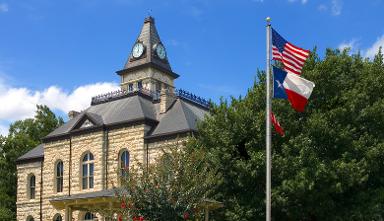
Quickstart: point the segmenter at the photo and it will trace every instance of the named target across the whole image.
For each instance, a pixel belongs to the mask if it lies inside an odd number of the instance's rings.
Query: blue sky
[[[90,96],[116,88],[120,80],[114,72],[122,68],[149,10],[156,21],[156,25],[161,38],[167,50],[169,60],[173,70],[181,76],[176,82],[176,87],[185,89],[203,97],[218,101],[220,97],[224,97],[244,95],[255,79],[256,69],[265,69],[265,18],[270,15],[274,28],[289,41],[303,48],[310,49],[317,45],[319,54],[323,55],[326,48],[351,47],[352,52],[360,51],[363,56],[372,57],[380,45],[384,45],[384,0],[316,0],[239,0],[235,1],[215,0],[108,0],[69,0],[65,1],[43,0],[0,0],[0,101],[2,105],[0,109],[0,133],[5,134],[8,126],[12,121],[33,116],[36,103],[45,103],[57,113],[64,116],[68,110],[85,108],[89,103]]]

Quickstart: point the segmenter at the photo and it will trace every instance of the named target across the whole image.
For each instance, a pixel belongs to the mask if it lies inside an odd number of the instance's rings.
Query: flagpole
[[[270,61],[270,34],[271,26],[270,22],[271,20],[269,16],[266,19],[267,26],[266,24],[266,53],[267,57],[266,66],[267,64],[266,71],[266,221],[271,221],[271,168],[272,164],[271,159],[271,112],[272,107],[271,100],[271,84]]]

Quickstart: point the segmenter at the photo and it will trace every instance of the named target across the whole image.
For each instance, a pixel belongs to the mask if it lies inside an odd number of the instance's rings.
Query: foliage
[[[183,147],[182,149],[178,146],[167,148],[160,160],[154,164],[150,164],[147,168],[143,165],[131,166],[129,169],[129,175],[123,179],[122,189],[118,192],[123,204],[120,212],[125,217],[143,217],[147,220],[155,221],[170,220],[180,220],[201,218],[203,210],[198,209],[204,199],[210,197],[212,188],[216,183],[219,176],[216,169],[210,165],[207,160],[205,151],[197,149],[191,148],[194,144],[192,140],[187,147]]]
[[[272,140],[273,149],[272,164],[272,212],[274,220],[382,220],[384,216],[384,91],[384,71],[383,56],[380,51],[373,61],[362,58],[359,54],[350,56],[348,51],[328,50],[324,58],[320,59],[315,50],[303,69],[303,77],[317,83],[304,114],[295,112],[286,100],[273,100],[273,110],[286,132],[286,137],[281,137],[274,133]],[[212,108],[210,117],[199,126],[198,145],[204,147],[208,153],[212,162],[223,176],[215,192],[218,200],[224,202],[226,208],[217,212],[218,220],[265,220],[265,74],[259,71],[257,81],[244,98],[232,98],[230,102],[223,100]]]
[[[41,138],[45,136],[57,127],[63,124],[63,119],[60,117],[56,117],[54,113],[45,105],[37,105],[37,109],[35,117],[32,119],[19,120],[10,125],[9,133],[8,136],[0,136],[0,215],[0,220],[14,220],[16,212],[16,189],[17,185],[16,166],[16,159],[39,144]]]

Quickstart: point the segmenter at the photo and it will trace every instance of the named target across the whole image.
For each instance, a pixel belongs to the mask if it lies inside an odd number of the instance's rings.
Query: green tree
[[[124,217],[145,217],[145,220],[158,221],[168,220],[172,221],[185,220],[192,220],[202,217],[204,211],[200,207],[204,201],[211,196],[211,191],[218,180],[217,170],[207,161],[206,152],[202,149],[196,149],[192,140],[189,145],[180,149],[179,145],[167,149],[159,161],[146,167],[142,165],[129,167],[128,175],[123,180],[122,188],[117,192],[123,204],[123,208],[118,213],[123,214]]]
[[[39,144],[41,142],[41,138],[45,136],[54,129],[63,124],[63,119],[60,117],[56,117],[54,113],[45,105],[37,105],[37,110],[34,118],[16,121],[10,125],[8,136],[0,136],[0,216],[0,220],[15,220],[16,204],[16,190],[17,186],[16,165],[16,159]]]
[[[358,55],[349,55],[347,51],[332,50],[328,49],[324,58],[320,59],[315,50],[304,67],[303,77],[317,83],[304,114],[295,112],[286,100],[273,100],[273,110],[286,132],[285,138],[273,133],[272,202],[273,220],[382,220],[384,216],[384,103],[384,73],[383,56],[380,51],[373,60],[365,59]],[[223,176],[215,191],[218,200],[224,202],[226,208],[217,212],[218,220],[265,220],[265,76],[263,72],[259,72],[255,83],[244,98],[232,98],[230,102],[223,100],[212,108],[211,115],[199,127],[198,145],[206,149],[212,161]]]

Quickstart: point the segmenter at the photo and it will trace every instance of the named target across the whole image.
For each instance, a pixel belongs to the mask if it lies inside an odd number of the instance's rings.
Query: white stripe
[[[304,64],[304,62],[300,61],[302,60],[299,60],[290,54],[285,51],[283,52],[284,56],[288,58],[289,57],[291,61],[295,61],[293,62],[300,66],[303,66]]]
[[[300,54],[299,54],[287,47],[285,47],[285,50],[288,51],[295,56],[304,60],[308,59],[307,58],[307,56],[303,56]]]
[[[306,98],[308,100],[315,86],[315,84],[314,83],[303,78],[298,75],[292,73],[288,73],[283,83],[284,88],[295,92],[300,95]]]
[[[293,45],[289,43],[285,44],[288,45],[286,46],[293,50],[297,52],[301,52],[302,53],[306,56],[310,55],[309,54],[309,53],[303,50],[301,50],[297,49],[290,45]]]
[[[293,61],[286,56],[285,56],[282,58],[286,61],[287,61],[292,63],[296,66],[294,67],[298,69],[301,70],[303,66],[299,64],[298,64],[294,61]]]
[[[283,59],[282,63],[283,61],[284,66],[288,67],[298,72],[299,73],[301,73],[301,69],[299,69],[295,67],[294,67],[291,65],[285,62],[284,61]],[[288,72],[290,72],[290,70],[284,69]],[[295,74],[297,74],[296,72]]]

